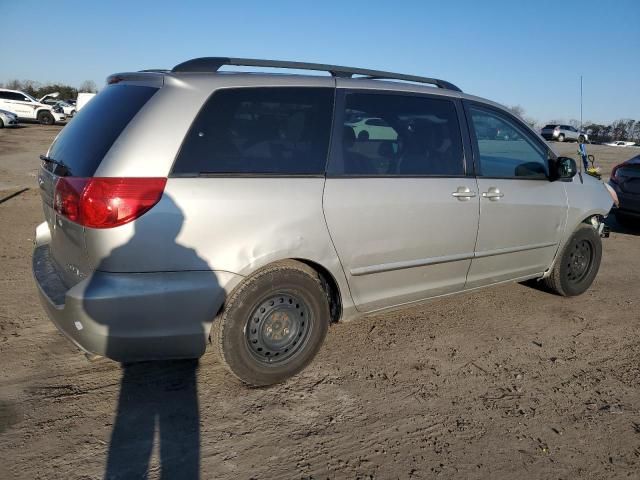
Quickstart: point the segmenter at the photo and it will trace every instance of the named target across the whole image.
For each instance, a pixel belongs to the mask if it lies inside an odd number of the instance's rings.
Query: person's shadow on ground
[[[143,479],[148,477],[156,428],[158,432],[161,479],[199,479],[200,455],[199,412],[196,375],[198,360],[178,361],[150,362],[124,365],[120,395],[109,450],[105,475],[105,479]]]
[[[86,290],[91,301],[85,301],[84,310],[95,321],[107,327],[106,353],[109,358],[121,359],[153,357],[158,348],[181,352],[195,350],[196,356],[204,352],[207,340],[204,322],[215,316],[216,295],[220,292],[215,275],[205,260],[201,259],[194,250],[178,244],[176,240],[184,222],[183,212],[166,193],[160,203],[154,207],[153,218],[143,217],[137,221],[134,235],[125,245],[115,248],[96,270],[103,271],[125,271],[132,255],[144,255],[150,265],[164,265],[158,259],[167,259],[198,276],[196,286],[192,280],[177,288],[165,288],[166,277],[160,277],[153,294],[148,296],[147,284],[142,285],[133,280],[129,291],[124,291],[116,303],[102,304],[102,298],[112,294],[107,280],[94,275]],[[105,479],[143,479],[149,477],[150,463],[157,432],[159,448],[161,478],[198,479],[200,463],[199,411],[196,376],[198,359],[173,361],[158,361],[124,364],[119,401],[110,443],[105,474]],[[155,330],[160,336],[141,342],[137,339]],[[188,297],[188,306],[181,292],[198,290],[197,294]],[[158,329],[159,316],[172,320]],[[143,302],[140,301],[139,290],[147,292]],[[131,319],[131,311],[139,312]],[[173,334],[177,331],[183,336],[177,337]]]

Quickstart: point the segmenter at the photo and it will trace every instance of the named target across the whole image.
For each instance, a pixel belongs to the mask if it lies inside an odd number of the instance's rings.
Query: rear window
[[[228,174],[315,175],[324,173],[330,135],[334,90],[330,88],[284,87],[246,88],[220,90],[214,93],[204,105],[187,134],[173,170],[175,175]]]
[[[543,127],[545,129],[555,129],[556,127],[556,125],[555,125],[550,124]]]
[[[83,107],[71,121],[63,129],[50,148],[49,156],[55,160],[65,164],[73,176],[89,177],[94,175],[100,163],[117,138],[131,120],[153,95],[158,89],[153,87],[122,85],[113,85],[106,88]]]

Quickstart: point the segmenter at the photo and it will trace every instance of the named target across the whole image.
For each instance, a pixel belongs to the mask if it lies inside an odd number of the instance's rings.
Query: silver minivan
[[[232,373],[247,384],[264,385],[282,381],[303,369],[318,352],[331,322],[352,320],[366,314],[499,283],[534,279],[562,296],[580,295],[592,284],[600,264],[604,223],[613,201],[603,182],[578,173],[573,159],[557,156],[538,134],[500,105],[461,92],[454,84],[436,79],[328,65],[211,57],[190,60],[171,69],[111,75],[105,88],[61,131],[42,160],[38,179],[46,221],[37,227],[32,266],[44,309],[63,334],[84,352],[122,362],[202,356],[208,343]],[[330,76],[219,71],[227,65],[250,67],[326,71]]]

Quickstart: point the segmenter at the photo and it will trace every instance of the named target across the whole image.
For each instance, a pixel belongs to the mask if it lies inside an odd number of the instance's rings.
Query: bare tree
[[[523,107],[519,105],[516,105],[508,107],[509,111],[510,111],[514,114],[522,118],[524,115],[525,111]]]
[[[521,119],[532,128],[536,129],[537,120],[530,117],[525,117],[525,111],[523,107],[518,105],[508,107],[509,111],[510,111]]]
[[[629,135],[628,128],[628,120],[624,119],[620,119],[613,122],[610,127],[612,130],[613,140],[617,141],[621,141],[626,139]]]
[[[16,79],[11,80],[7,81],[5,89],[6,88],[12,90],[21,90],[22,88],[22,82]]]
[[[81,83],[78,89],[79,92],[96,93],[97,91],[97,87],[95,82],[91,80],[85,80],[85,81]]]
[[[633,141],[639,144],[640,144],[640,120],[639,120],[635,122],[632,133],[631,137]]]

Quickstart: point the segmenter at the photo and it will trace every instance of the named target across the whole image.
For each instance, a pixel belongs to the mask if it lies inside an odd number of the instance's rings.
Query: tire
[[[578,143],[582,144],[585,143],[585,137],[582,135],[581,134],[578,138]]]
[[[4,128],[4,123],[2,119],[0,117],[0,129]]]
[[[227,300],[223,313],[214,321],[211,332],[211,344],[216,355],[229,371],[244,383],[255,386],[264,386],[282,382],[298,373],[312,361],[323,343],[330,321],[329,294],[325,283],[317,272],[305,264],[292,260],[285,260],[267,266],[248,278],[234,290]]]
[[[55,119],[51,113],[44,111],[46,112],[40,112],[37,116],[37,118],[40,124],[47,125],[52,125],[55,123]]]
[[[362,130],[358,133],[357,138],[358,140],[362,140],[365,141],[369,139],[369,135],[368,131],[364,130]]]
[[[558,141],[560,142],[564,142],[565,141],[565,137],[564,134],[560,134],[558,137]]]
[[[591,225],[581,224],[574,232],[562,249],[548,277],[544,279],[546,287],[562,296],[576,296],[585,292],[592,284],[598,272],[602,254],[602,245],[600,236]]]

